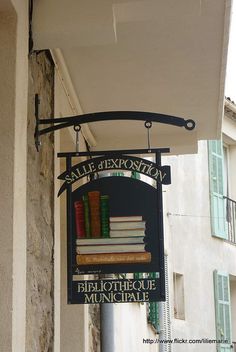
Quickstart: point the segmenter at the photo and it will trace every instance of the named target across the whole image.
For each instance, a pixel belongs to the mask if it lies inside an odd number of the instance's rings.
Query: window
[[[226,191],[226,184],[224,180],[225,176],[224,169],[224,162],[222,142],[219,140],[213,140],[208,142],[209,165],[210,191],[211,217],[212,235],[220,238],[227,239],[228,235],[226,220],[226,197],[225,199]]]
[[[233,166],[236,159],[235,146],[229,138],[226,142],[230,144],[223,143],[219,140],[213,140],[208,142],[209,160],[210,196],[211,214],[211,219],[212,235],[229,241],[236,244],[236,201],[234,200],[236,192],[234,180],[235,171]]]
[[[229,191],[230,193],[229,186],[229,146],[225,144],[223,144],[223,177],[225,196],[229,196]]]
[[[185,318],[184,296],[184,279],[182,274],[174,273],[173,274],[173,278],[174,296],[174,316],[176,319],[180,319],[184,320]]]
[[[225,273],[219,272],[215,270],[214,273],[214,282],[215,304],[216,328],[216,340],[227,340],[227,343],[222,343],[217,346],[217,351],[221,352],[225,352],[232,351],[231,347],[231,313],[230,298],[230,294],[229,275]]]
[[[224,183],[226,206],[226,217],[227,235],[228,242],[236,243],[236,212],[235,189],[235,181],[234,183],[235,175],[235,171],[234,167],[235,161],[235,145],[225,144],[223,145],[224,167]]]

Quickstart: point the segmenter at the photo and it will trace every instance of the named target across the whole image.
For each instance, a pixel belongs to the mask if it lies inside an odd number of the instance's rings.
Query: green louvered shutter
[[[149,302],[148,305],[148,322],[152,325],[156,332],[157,333],[161,332],[160,331],[159,313],[159,303],[157,302]],[[157,278],[157,274],[156,272],[152,272],[148,274],[149,279],[153,279]]]
[[[214,273],[214,281],[215,301],[216,323],[216,340],[228,340],[228,343],[223,343],[217,344],[217,352],[228,352],[232,351],[231,346],[231,313],[230,298],[229,275],[215,270]]]
[[[223,153],[222,142],[219,140],[213,140],[208,142],[209,162],[210,191],[211,213],[212,235],[225,239],[227,239],[226,212],[226,201],[224,198],[225,192],[224,188],[223,157]]]

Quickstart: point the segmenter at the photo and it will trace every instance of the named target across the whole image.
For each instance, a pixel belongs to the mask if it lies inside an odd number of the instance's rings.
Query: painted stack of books
[[[85,195],[84,195],[82,200],[76,201],[74,204],[75,212],[75,216],[76,234],[77,238],[98,238],[102,237],[104,238],[109,237],[109,197],[106,195],[101,195],[99,191],[92,191]]]
[[[76,243],[76,261],[78,265],[86,265],[113,264],[136,263],[149,263],[151,260],[151,253],[145,251],[145,245],[144,241],[145,235],[145,221],[143,221],[142,216],[129,216],[125,217],[109,217],[109,237],[93,238],[77,238]]]

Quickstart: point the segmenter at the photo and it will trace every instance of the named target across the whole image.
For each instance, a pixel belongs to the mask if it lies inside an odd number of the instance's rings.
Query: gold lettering
[[[72,181],[72,180],[69,175],[66,175],[65,178],[66,181],[69,185]]]
[[[115,293],[114,292],[113,297],[114,302],[122,302],[123,301],[122,298],[122,293]],[[119,297],[121,298],[118,298]]]
[[[82,171],[78,168],[76,168],[76,171],[79,177],[83,176],[83,173],[80,172]]]
[[[144,164],[141,171],[142,173],[146,173],[145,169],[149,166],[146,164]]]
[[[100,170],[103,170],[104,166],[103,167],[104,161],[101,161],[98,165],[98,167],[96,167]]]
[[[87,290],[85,291],[90,292],[95,292],[96,290],[96,288],[94,284],[92,283],[94,282],[89,282],[87,286]]]
[[[129,301],[135,301],[133,302],[137,301],[136,297],[134,293],[131,293],[129,299]]]
[[[106,161],[106,168],[108,169],[112,168],[111,161],[113,160],[109,159],[107,160]]]
[[[162,174],[163,173],[160,173],[160,177],[161,183],[166,176],[166,173]]]
[[[150,289],[152,290],[156,290],[156,284],[155,280],[151,280],[151,285]]]
[[[95,171],[96,171],[95,166],[93,162],[92,162],[87,166],[89,166],[89,170],[91,173]]]
[[[120,159],[117,159],[113,160],[115,159],[110,159],[110,160],[112,163],[112,168],[117,169],[119,168],[119,165],[117,164],[119,160]]]
[[[91,295],[85,294],[85,303],[94,303],[94,294],[89,294]]]
[[[125,162],[125,160],[124,159],[120,159],[119,168],[122,169]]]
[[[126,169],[132,169],[133,163],[133,161],[128,159],[126,160],[125,160],[124,164]],[[127,164],[130,163],[129,165]]]
[[[84,283],[78,283],[78,292],[84,292],[85,290]]]
[[[141,286],[143,289],[142,285],[143,287],[142,283],[143,285],[143,281],[134,281],[133,284],[133,288],[138,291],[142,290],[141,289]]]
[[[99,295],[100,297],[100,301],[99,299],[100,303],[102,300],[102,303],[107,302],[112,302],[111,298],[111,294],[106,295],[106,294],[103,293]]]
[[[108,281],[109,282],[105,282],[104,285],[104,290],[107,291],[111,291],[112,289],[112,283]],[[108,285],[108,289],[107,287]]]
[[[71,172],[71,176],[72,182],[73,182],[79,178],[76,174],[77,173]]]
[[[140,161],[134,161],[133,166],[134,171],[139,171],[140,165]]]

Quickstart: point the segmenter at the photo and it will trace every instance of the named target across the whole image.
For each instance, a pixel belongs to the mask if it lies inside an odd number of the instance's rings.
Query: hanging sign
[[[161,166],[161,153],[169,153],[169,148],[154,149],[150,148],[150,130],[153,122],[166,124],[182,128],[190,131],[195,128],[195,122],[189,119],[149,112],[135,111],[105,111],[70,117],[39,119],[39,96],[35,94],[35,112],[36,122],[34,138],[37,152],[41,144],[40,136],[58,130],[73,126],[76,133],[76,153],[59,153],[58,156],[66,159],[66,170],[58,177],[63,183],[59,191],[59,196],[66,190],[67,208],[67,257],[68,303],[76,304],[93,303],[111,303],[161,301],[165,301],[164,249],[162,195],[162,184],[170,184],[170,166]],[[119,151],[79,152],[79,132],[82,124],[103,121],[115,121],[118,120],[143,121],[147,132],[147,149],[125,150]],[[147,273],[145,278],[136,280],[127,278],[119,279],[82,280],[84,274],[98,274],[100,278],[106,274],[135,273]],[[148,183],[144,182],[144,178],[138,179],[122,176],[120,169],[146,176],[154,182]],[[155,163],[132,155],[155,154]],[[73,159],[80,156],[93,158],[76,164]],[[111,174],[112,169],[119,176],[100,177],[102,172],[106,171]],[[41,125],[49,125],[41,129]],[[86,177],[87,183],[82,183]]]
[[[115,153],[96,157],[76,164],[72,163],[72,156],[67,153],[66,158],[67,169],[58,177],[63,183],[57,195],[67,192],[68,267],[68,303],[102,303],[156,301],[164,299],[164,252],[162,214],[162,184],[170,184],[170,167],[133,156]],[[122,273],[156,273],[155,279],[128,279],[93,281],[81,281],[81,275],[92,274],[119,274]],[[150,177],[148,183],[130,176],[136,173]],[[122,175],[121,170],[129,171],[129,177]],[[87,183],[82,183],[82,178],[90,179]],[[100,177],[104,175],[105,170],[108,176]],[[120,292],[119,287],[123,288]]]

